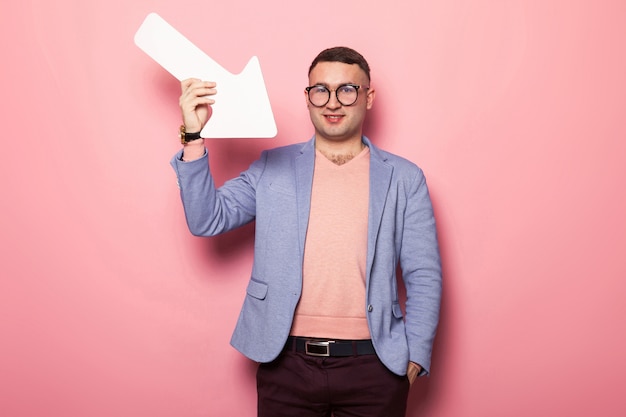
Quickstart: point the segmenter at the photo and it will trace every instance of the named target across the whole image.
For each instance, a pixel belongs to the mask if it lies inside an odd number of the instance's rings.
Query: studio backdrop
[[[253,56],[259,59],[277,129],[276,137],[212,139],[206,141],[217,183],[239,174],[266,148],[305,141],[313,134],[303,93],[311,60],[324,48],[343,45],[359,50],[370,62],[377,98],[364,131],[373,142],[418,164],[426,174],[436,214],[444,272],[444,299],[430,377],[420,379],[410,391],[409,417],[626,416],[625,304],[626,288],[626,3],[622,0],[515,0],[321,1],[310,3],[280,1],[108,0],[3,0],[0,10],[2,158],[0,220],[0,415],[10,417],[142,417],[253,416],[256,408],[255,365],[228,345],[244,295],[253,257],[253,226],[210,239],[193,237],[187,230],[170,159],[180,147],[177,135],[180,122],[178,81],[135,45],[134,34],[149,13],[156,12],[229,72],[239,74]]]

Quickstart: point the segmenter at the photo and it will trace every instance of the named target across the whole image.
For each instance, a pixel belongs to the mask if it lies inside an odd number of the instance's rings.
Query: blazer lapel
[[[307,229],[310,212],[311,195],[314,170],[315,155],[314,138],[304,144],[294,161],[295,165],[296,193],[298,216],[298,233],[300,252],[303,257]]]
[[[368,231],[367,260],[367,276],[369,280],[371,268],[373,262],[376,245],[388,192],[391,181],[393,171],[393,167],[387,163],[385,158],[376,147],[374,147],[368,139],[364,137],[364,141],[370,148],[370,179]]]

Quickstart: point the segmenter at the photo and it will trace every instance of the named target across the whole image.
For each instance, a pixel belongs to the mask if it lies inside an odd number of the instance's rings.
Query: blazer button
[[[369,307],[367,308],[368,312],[372,312],[373,311],[373,307],[371,304],[367,306]]]

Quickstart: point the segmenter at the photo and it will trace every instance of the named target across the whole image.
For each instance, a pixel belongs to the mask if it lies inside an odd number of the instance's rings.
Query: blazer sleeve
[[[404,218],[400,252],[400,263],[407,296],[406,305],[406,334],[409,347],[409,360],[419,364],[423,367],[422,375],[429,373],[432,348],[438,323],[442,288],[442,278],[441,265],[435,219],[426,181],[422,171],[418,169],[413,181],[408,190],[406,210],[404,214]]]
[[[253,162],[249,168],[237,177],[225,182],[221,187],[216,187],[214,179],[211,173],[208,152],[202,158],[188,162],[181,161],[182,150],[171,159],[171,165],[176,173],[186,219],[190,232],[196,236],[212,236],[234,229],[252,221],[256,215],[256,187],[263,172],[266,156],[265,151],[259,160]]]

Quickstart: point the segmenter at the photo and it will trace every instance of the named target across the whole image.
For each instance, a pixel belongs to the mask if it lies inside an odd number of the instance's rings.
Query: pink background
[[[179,147],[176,136],[179,123],[177,82],[133,44],[133,35],[147,14],[156,11],[228,70],[238,73],[253,54],[259,56],[280,134],[275,139],[209,141],[218,182],[240,173],[263,148],[305,140],[312,132],[302,93],[310,60],[323,48],[343,44],[356,48],[369,59],[378,96],[366,132],[378,145],[416,161],[426,171],[437,215],[445,277],[442,317],[430,378],[420,380],[411,392],[409,416],[467,417],[568,416],[626,416],[626,306],[626,192],[626,3],[622,0],[457,0],[387,2],[360,0],[310,2],[246,1],[9,0],[0,5],[2,177],[0,296],[0,416],[252,416],[255,409],[255,366],[227,344],[242,300],[252,260],[252,227],[213,239],[194,238],[187,231],[169,158]]]

